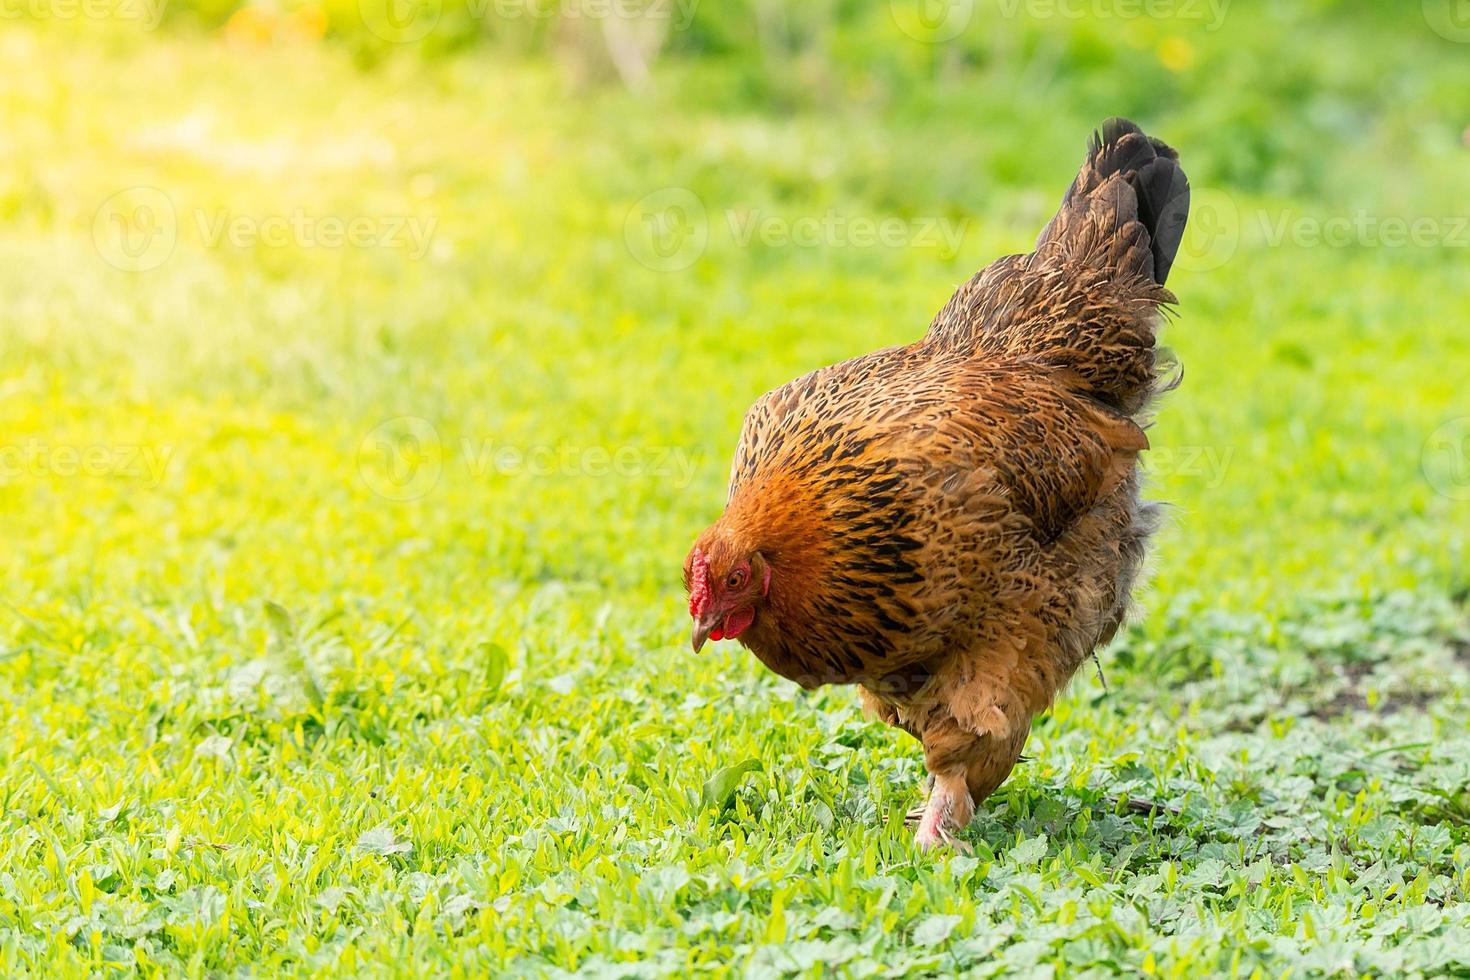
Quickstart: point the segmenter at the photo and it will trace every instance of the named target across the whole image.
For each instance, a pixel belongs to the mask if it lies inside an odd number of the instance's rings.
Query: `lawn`
[[[718,37],[659,61],[645,90],[579,78],[556,53],[499,40],[387,46],[345,30],[333,5],[324,36],[181,12],[160,26],[69,21],[45,3],[0,33],[0,701],[0,975],[948,975],[1331,975],[1470,973],[1470,283],[1469,47],[1430,10],[1240,3],[1219,21],[1019,15],[946,44],[922,42],[896,2],[850,28],[838,13],[814,56],[797,22],[769,61]],[[1120,112],[1178,146],[1196,188],[1193,228],[1170,284],[1181,300],[1167,339],[1186,371],[1151,432],[1150,495],[1173,504],[1134,623],[1038,722],[1017,774],[979,809],[967,856],[917,854],[902,823],[923,774],[916,743],[860,716],[852,690],[797,691],[732,643],[691,655],[678,569],[694,534],[717,515],[742,411],[759,393],[815,366],[919,335],[957,282],[994,256],[1027,248],[1077,167],[1088,129]]]

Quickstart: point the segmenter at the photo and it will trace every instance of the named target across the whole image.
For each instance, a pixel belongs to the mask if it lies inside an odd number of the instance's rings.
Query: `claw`
[[[918,847],[926,853],[944,848],[948,848],[959,853],[972,854],[974,849],[971,845],[955,836],[947,827],[940,825],[931,831],[927,828],[921,826],[915,837],[915,841]]]

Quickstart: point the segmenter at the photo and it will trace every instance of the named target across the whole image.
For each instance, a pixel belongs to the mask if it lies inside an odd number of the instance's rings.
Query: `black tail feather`
[[[1161,141],[1147,136],[1134,122],[1118,117],[1107,119],[1090,140],[1087,158],[1064,198],[1060,218],[1077,197],[1088,197],[1118,174],[1131,188],[1136,199],[1136,219],[1147,232],[1153,279],[1161,285],[1165,283],[1183,236],[1189,209],[1190,190],[1188,180],[1178,162],[1178,152]],[[1043,242],[1059,227],[1054,221],[1042,235]],[[1133,215],[1119,215],[1131,221]]]

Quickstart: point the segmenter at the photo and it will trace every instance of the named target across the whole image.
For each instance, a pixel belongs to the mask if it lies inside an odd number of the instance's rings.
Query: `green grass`
[[[1470,413],[1463,215],[1470,96],[1456,78],[1466,53],[1420,23],[1319,5],[1272,15],[1242,3],[1217,33],[1145,21],[1017,25],[956,64],[894,32],[889,68],[788,66],[754,89],[748,62],[670,58],[652,94],[570,91],[554,64],[476,48],[440,59],[392,55],[366,70],[348,45],[229,46],[210,35],[24,23],[0,34],[0,523],[0,974],[302,974],[977,973],[1331,974],[1470,971],[1469,490],[1456,442]],[[994,256],[1026,247],[1074,171],[1088,127],[1123,111],[1180,147],[1214,236],[1191,241],[1170,284],[1182,301],[1168,338],[1188,372],[1153,428],[1153,495],[1175,505],[1136,624],[1103,658],[1107,688],[1088,669],[1035,728],[1025,766],[978,812],[971,856],[923,857],[901,824],[923,771],[913,742],[861,717],[850,690],[795,691],[729,643],[692,657],[677,573],[690,540],[716,513],[742,411],[758,393],[814,366],[918,335],[957,281]],[[682,187],[705,245],[650,259],[641,201]],[[1356,216],[1435,220],[1428,244],[1313,243],[1315,222]],[[172,249],[120,252],[118,215],[144,244],[141,204],[175,232]],[[766,230],[817,224],[815,245],[740,238],[751,220]],[[863,244],[853,221],[898,221],[898,244]],[[330,227],[356,220],[364,243],[333,245]]]

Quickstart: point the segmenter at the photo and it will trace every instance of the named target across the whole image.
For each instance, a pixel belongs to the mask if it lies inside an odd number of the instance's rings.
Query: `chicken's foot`
[[[917,810],[917,827],[915,833],[915,842],[921,849],[927,851],[943,846],[967,853],[971,852],[971,846],[956,838],[952,831],[967,826],[973,815],[974,805],[963,773],[934,777],[926,804]]]

